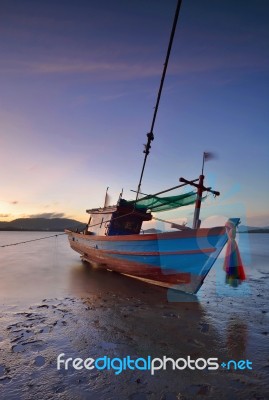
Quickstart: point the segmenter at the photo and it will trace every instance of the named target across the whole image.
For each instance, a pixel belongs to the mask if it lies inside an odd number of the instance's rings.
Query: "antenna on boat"
[[[107,207],[109,202],[109,198],[108,191],[109,187],[107,187],[105,195],[104,207],[102,208],[106,208]]]
[[[160,100],[164,81],[168,64],[170,54],[174,37],[175,32],[182,0],[178,0],[177,6],[176,9],[172,28],[168,47],[165,61],[162,75],[158,93],[155,107],[151,126],[150,131],[147,135],[148,140],[144,150],[145,155],[142,169],[138,186],[137,190],[136,201],[138,198],[138,196],[140,192],[142,180],[147,159],[151,147],[151,143],[154,139],[154,136],[153,131],[158,110]]]

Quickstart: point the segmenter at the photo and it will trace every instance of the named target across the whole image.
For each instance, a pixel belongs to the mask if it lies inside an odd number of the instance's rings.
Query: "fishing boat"
[[[146,163],[154,136],[153,132],[174,36],[181,4],[181,0],[178,0],[167,52],[150,130],[148,134],[144,152],[144,160],[135,200],[125,200],[120,193],[117,204],[113,206],[107,204],[107,191],[103,207],[86,210],[91,215],[83,233],[66,230],[71,248],[80,254],[82,260],[102,268],[113,271],[154,284],[190,293],[197,293],[224,246],[229,241],[230,256],[233,260],[233,269],[236,264],[234,254],[238,255],[235,239],[235,230],[240,221],[238,217],[229,219],[225,225],[208,228],[201,227],[200,213],[201,205],[205,197],[203,193],[212,193],[215,197],[221,194],[204,185],[204,165],[211,155],[208,151],[203,153],[202,171],[198,179],[189,180],[180,177],[180,184],[151,195],[142,195],[141,190],[141,185]],[[174,209],[185,206],[195,204],[192,227],[171,223],[171,231],[148,233],[143,230],[143,223],[156,219],[155,213]],[[173,190],[176,190],[188,185],[192,187],[190,192],[172,196],[163,195]]]

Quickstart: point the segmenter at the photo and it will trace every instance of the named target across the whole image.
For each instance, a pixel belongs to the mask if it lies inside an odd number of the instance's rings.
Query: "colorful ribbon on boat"
[[[237,243],[235,239],[236,235],[236,226],[230,220],[225,224],[226,228],[226,231],[228,238],[226,253],[224,261],[224,265],[223,267],[226,273],[226,283],[236,288],[240,283],[246,279],[246,277],[243,265]]]

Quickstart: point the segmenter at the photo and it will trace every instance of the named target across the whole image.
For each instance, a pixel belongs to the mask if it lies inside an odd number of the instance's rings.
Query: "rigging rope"
[[[138,197],[141,187],[142,180],[146,163],[147,158],[150,151],[151,146],[151,142],[154,140],[154,136],[153,131],[158,110],[160,100],[167,69],[169,59],[172,46],[175,32],[177,24],[180,8],[182,0],[178,0],[177,6],[176,9],[172,28],[170,36],[169,43],[166,56],[163,70],[160,84],[153,116],[151,127],[149,133],[147,133],[148,140],[144,151],[145,155],[142,169],[139,182],[137,191],[136,200],[138,200]]]

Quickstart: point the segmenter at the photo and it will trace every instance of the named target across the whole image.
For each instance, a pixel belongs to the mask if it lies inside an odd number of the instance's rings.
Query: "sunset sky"
[[[143,161],[143,147],[151,122],[177,0],[0,0],[0,177],[0,220],[7,221],[20,217],[39,216],[62,216],[87,221],[86,208],[102,206],[107,185],[114,203],[123,187],[125,198],[130,199],[135,195],[129,189],[136,189]],[[269,0],[183,0],[166,80],[154,131],[155,137],[146,167],[142,188],[144,193],[152,193],[178,184],[178,178],[195,179],[201,173],[202,151],[213,151],[218,157],[205,165],[206,183],[222,193],[219,199],[210,198],[203,215],[226,215],[226,208],[241,215],[229,215],[247,218],[247,224],[257,226],[269,226],[268,198],[269,194],[269,115],[268,111],[269,99]],[[189,218],[191,207],[186,214]]]

